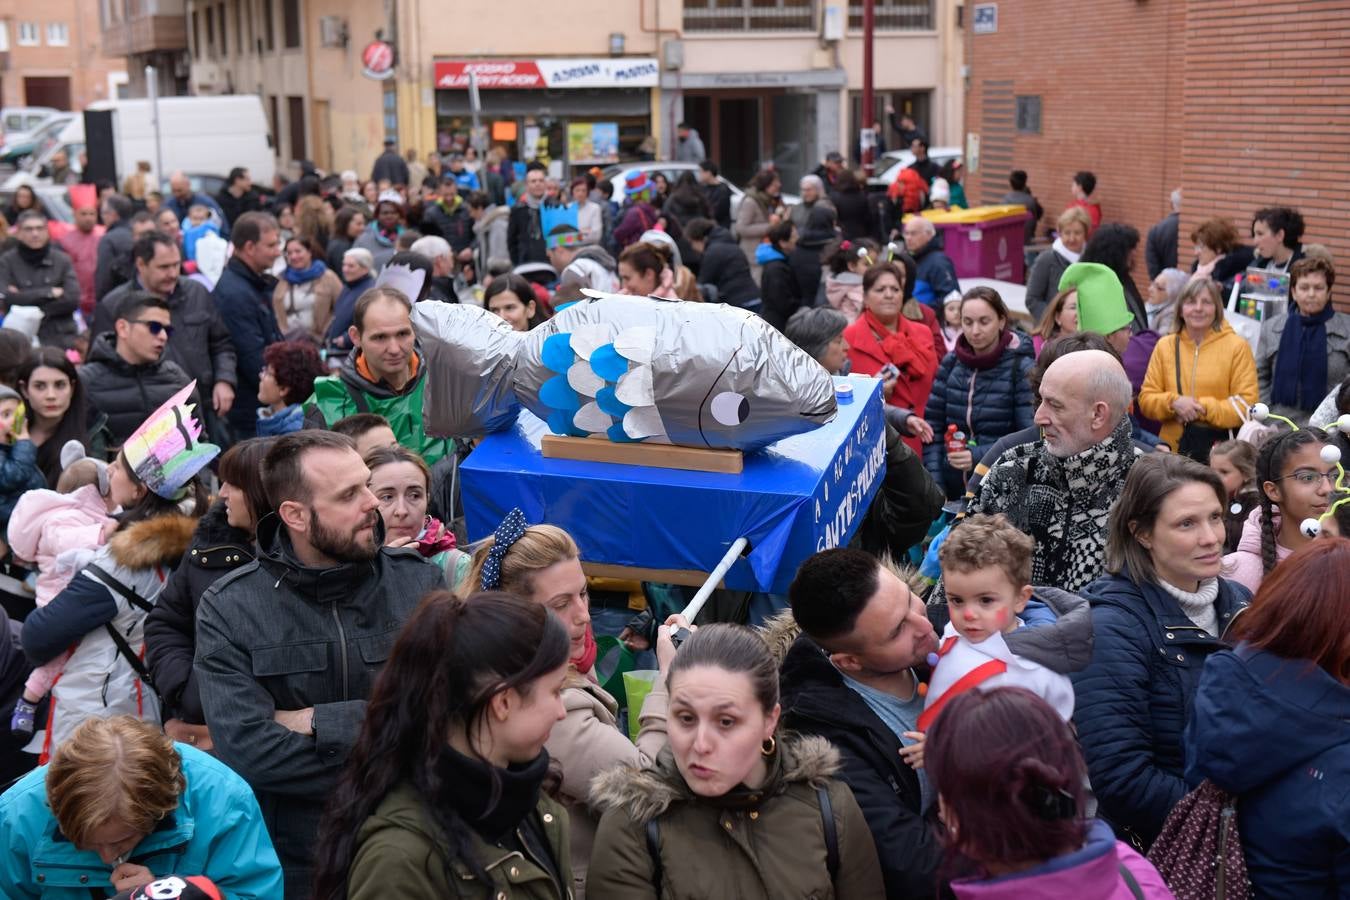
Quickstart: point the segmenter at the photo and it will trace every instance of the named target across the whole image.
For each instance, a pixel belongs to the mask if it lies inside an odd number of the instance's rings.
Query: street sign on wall
[[[365,77],[377,80],[385,80],[394,76],[394,52],[392,46],[384,41],[376,40],[368,44],[362,51],[362,73]]]

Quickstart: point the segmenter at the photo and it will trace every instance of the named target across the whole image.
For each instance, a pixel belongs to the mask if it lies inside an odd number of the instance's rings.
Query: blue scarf
[[[258,436],[265,437],[287,434],[301,430],[304,424],[304,410],[302,404],[296,403],[288,406],[274,414],[267,416],[268,408],[259,408],[256,428]]]
[[[1287,316],[1273,372],[1271,399],[1273,404],[1312,410],[1327,392],[1328,359],[1326,323],[1335,313],[1329,301],[1322,311],[1310,317],[1302,315],[1295,307]]]
[[[314,260],[308,268],[298,270],[288,266],[283,272],[283,276],[288,283],[295,285],[303,284],[321,277],[328,268],[322,260]]]

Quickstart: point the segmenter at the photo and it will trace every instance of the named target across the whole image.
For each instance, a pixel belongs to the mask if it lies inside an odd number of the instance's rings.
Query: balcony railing
[[[815,0],[684,0],[683,26],[686,31],[812,31],[816,28]]]
[[[876,0],[874,7],[874,27],[878,30],[932,30],[934,26],[933,0]],[[863,6],[859,2],[849,6],[849,29],[859,30],[863,29]]]

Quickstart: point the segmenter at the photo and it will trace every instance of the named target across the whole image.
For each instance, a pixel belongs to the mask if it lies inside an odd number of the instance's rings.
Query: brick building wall
[[[0,104],[7,106],[29,105],[29,96],[37,85],[68,85],[71,108],[78,110],[95,101],[109,97],[109,73],[125,72],[125,60],[105,57],[100,50],[101,34],[97,0],[0,0],[0,21],[7,26],[8,52],[2,55],[4,64],[0,71]],[[28,24],[37,26],[37,44],[31,45],[21,42],[21,29]],[[45,79],[49,81],[30,83],[27,79]],[[51,26],[65,26],[54,34]]]
[[[1211,215],[1227,215],[1247,235],[1252,211],[1273,204],[1299,207],[1309,224],[1304,240],[1328,245],[1345,275],[1334,293],[1339,304],[1350,307],[1350,88],[1350,6],[1343,0],[1048,0],[1000,0],[995,34],[975,34],[973,16],[967,27],[968,86],[966,132],[980,135],[979,171],[971,174],[965,187],[973,203],[996,202],[1005,191],[1008,170],[1026,169],[1033,191],[1047,211],[1042,232],[1071,199],[1072,173],[1087,168],[1098,176],[1097,196],[1107,221],[1124,221],[1143,234],[1167,213],[1170,189],[1181,185],[1184,194],[1179,261],[1188,268],[1193,256],[1189,235],[1194,226]],[[1018,131],[1015,113],[1017,96],[1041,97],[1040,133]],[[1141,247],[1134,275],[1141,289],[1147,279]]]
[[[1350,5],[1343,0],[1308,0],[1234,4],[1233,0],[1189,0],[1183,79],[1184,116],[1181,137],[1182,177],[1185,194],[1181,226],[1183,258],[1191,258],[1190,230],[1208,215],[1230,216],[1245,234],[1253,212],[1262,206],[1287,205],[1300,209],[1306,221],[1305,242],[1326,244],[1335,258],[1339,275],[1334,297],[1341,308],[1350,308]]]

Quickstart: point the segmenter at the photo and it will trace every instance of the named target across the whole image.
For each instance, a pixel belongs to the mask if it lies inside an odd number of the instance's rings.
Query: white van
[[[158,184],[175,170],[224,177],[236,166],[247,168],[257,183],[270,184],[276,167],[268,124],[260,98],[255,95],[227,95],[223,96],[167,97],[158,101],[163,172],[152,172],[151,184]],[[117,181],[120,185],[142,159],[155,166],[156,151],[150,100],[144,99],[99,100],[87,107],[92,110],[114,109],[113,123]],[[84,119],[79,114],[63,130],[57,140],[30,161],[28,168],[12,174],[0,190],[9,193],[21,184],[40,185],[49,181],[38,175],[58,150],[65,150],[72,168],[79,170],[79,154],[85,150]]]

